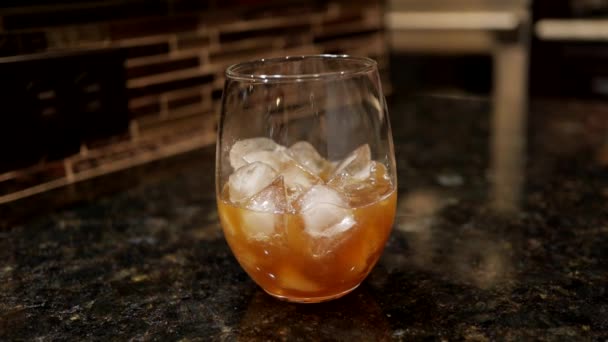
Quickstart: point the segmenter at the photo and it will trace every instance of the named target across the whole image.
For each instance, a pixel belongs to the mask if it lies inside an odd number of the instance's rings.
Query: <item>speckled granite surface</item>
[[[391,104],[399,170],[400,198],[396,225],[381,261],[361,287],[340,300],[322,304],[298,305],[276,301],[257,288],[236,263],[222,237],[215,209],[213,177],[213,150],[198,151],[170,161],[121,173],[0,209],[0,336],[0,340],[329,340],[363,341],[390,340],[533,340],[580,341],[608,339],[608,148],[608,118],[602,105],[590,110],[566,104],[537,103],[532,106],[525,182],[520,210],[508,214],[495,212],[490,205],[489,138],[489,105],[485,100],[473,99],[418,98]],[[52,209],[67,197],[81,200],[59,209]]]

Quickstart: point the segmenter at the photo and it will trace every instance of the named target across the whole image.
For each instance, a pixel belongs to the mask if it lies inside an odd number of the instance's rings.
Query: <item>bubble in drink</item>
[[[275,170],[266,164],[259,162],[255,162],[250,164],[243,166],[235,171],[229,178],[228,183],[229,197],[231,202],[240,204],[254,195],[270,184],[276,178],[277,174]]]
[[[229,154],[230,163],[234,170],[236,170],[249,163],[243,158],[247,155],[252,152],[267,151],[277,151],[285,148],[272,140],[268,138],[262,137],[258,137],[256,138],[246,139],[238,141],[231,147]]]

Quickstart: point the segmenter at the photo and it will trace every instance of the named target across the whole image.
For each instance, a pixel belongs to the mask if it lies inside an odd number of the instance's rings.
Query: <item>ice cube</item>
[[[243,166],[230,175],[228,182],[229,198],[231,202],[239,204],[245,201],[253,196],[269,185],[277,176],[277,172],[272,167],[260,162],[256,162]]]
[[[314,185],[323,182],[320,178],[306,170],[294,161],[291,161],[286,163],[280,173],[285,181],[285,186],[288,202],[291,204]]]
[[[307,234],[314,238],[326,238],[333,237],[352,228],[356,224],[351,210],[347,206],[347,202],[336,190],[324,185],[315,185],[299,199],[299,204],[300,210],[305,226],[305,230]]]
[[[268,213],[281,213],[285,212],[286,204],[284,180],[283,176],[278,176],[272,183],[248,200],[245,205],[246,208],[254,211]]]
[[[277,230],[277,225],[281,225],[282,218],[286,208],[285,192],[283,179],[280,175],[269,185],[247,201],[244,206],[249,210],[242,210],[242,229],[249,239],[260,240],[267,240],[273,236]]]
[[[333,188],[337,189],[341,193],[349,200],[351,207],[363,205],[374,202],[384,195],[390,192],[392,188],[392,184],[386,168],[382,163],[372,161],[369,168],[370,172],[369,177],[365,179],[359,179],[352,177],[347,173],[343,173],[331,179],[327,184]]]
[[[233,214],[234,207],[227,205],[223,205],[221,210],[218,212],[222,228],[225,234],[232,236],[236,236],[238,232],[238,222],[235,222],[234,217],[237,215]],[[238,216],[236,219],[238,220]]]
[[[247,270],[253,270],[261,265],[260,259],[256,255],[256,254],[249,250],[242,248],[234,251],[234,255],[235,255],[239,263]]]
[[[338,177],[343,178],[350,178],[354,180],[363,180],[369,178],[371,170],[372,161],[371,158],[371,151],[369,145],[366,144],[359,147],[352,152],[338,165],[330,178],[330,182],[334,178]]]
[[[266,150],[253,151],[243,156],[243,160],[247,163],[260,162],[264,163],[272,167],[276,170],[280,170],[284,164],[291,159],[280,149],[279,150],[270,151]]]
[[[328,168],[329,164],[317,151],[311,144],[305,141],[297,142],[287,149],[287,154],[310,172],[318,176],[319,175]]]
[[[236,170],[248,163],[242,158],[248,154],[255,151],[273,151],[280,150],[285,148],[272,140],[268,138],[262,137],[252,138],[238,141],[234,144],[230,150],[229,155],[230,163],[232,167]]]
[[[301,272],[290,266],[286,266],[282,267],[277,274],[277,280],[281,288],[305,292],[314,292],[319,291],[323,288],[319,284],[308,278]]]
[[[275,234],[276,230],[277,217],[282,217],[282,214],[267,213],[248,210],[242,210],[242,219],[241,228],[243,232],[249,240],[265,241],[270,239]]]

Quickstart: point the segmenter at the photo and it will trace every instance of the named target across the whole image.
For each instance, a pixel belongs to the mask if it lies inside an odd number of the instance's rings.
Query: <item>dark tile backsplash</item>
[[[62,159],[77,153],[80,149],[81,144],[127,131],[129,122],[126,94],[124,90],[125,80],[124,63],[126,56],[122,50],[106,49],[104,50],[67,52],[19,57],[7,57],[0,59],[0,101],[3,107],[2,138],[3,142],[0,146],[0,153],[4,156],[0,162],[0,172],[44,161]]]
[[[219,1],[183,0],[54,1],[54,5],[38,0],[4,2],[0,7],[0,57],[4,57],[0,67],[3,72],[1,102],[3,107],[0,140],[3,158],[0,164],[0,203],[6,202],[91,177],[213,143],[216,129],[216,114],[222,94],[225,67],[240,60],[287,55],[326,53],[343,53],[369,56],[377,59],[382,67],[386,67],[388,59],[384,42],[381,1],[303,1],[241,0]],[[37,67],[13,66],[10,62],[15,55],[18,60],[33,53],[42,60]],[[62,55],[57,57],[45,60],[47,53]],[[84,57],[77,57],[83,49],[90,52]]]

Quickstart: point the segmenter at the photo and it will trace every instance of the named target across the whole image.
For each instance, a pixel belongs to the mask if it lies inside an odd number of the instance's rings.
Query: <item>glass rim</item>
[[[226,69],[225,74],[228,79],[233,80],[261,82],[265,83],[287,81],[296,81],[345,78],[351,77],[375,71],[377,68],[377,62],[371,58],[354,56],[343,54],[318,54],[314,55],[299,55],[269,58],[264,58],[242,62],[231,65]],[[356,65],[339,71],[331,71],[316,73],[282,74],[256,74],[241,72],[238,70],[247,67],[253,67],[257,64],[261,66],[282,62],[307,60],[308,59],[337,60],[346,60],[356,62]]]

